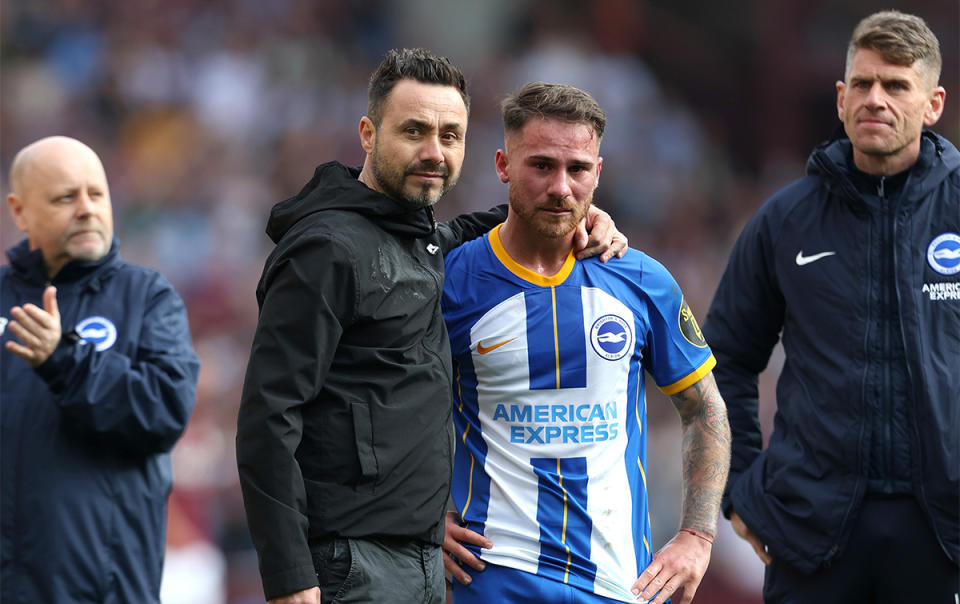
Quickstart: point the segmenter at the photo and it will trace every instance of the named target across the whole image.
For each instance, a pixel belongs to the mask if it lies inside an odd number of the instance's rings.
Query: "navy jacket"
[[[851,142],[844,137],[820,146],[810,156],[807,176],[779,191],[758,210],[737,241],[702,330],[719,361],[714,374],[727,405],[734,441],[725,512],[732,508],[767,545],[773,555],[808,573],[842,553],[869,482],[871,454],[879,450],[902,451],[902,439],[908,440],[909,486],[928,516],[946,555],[960,562],[960,241],[960,154],[947,140],[925,131],[918,160],[912,167],[885,223],[873,200],[866,200],[854,186]],[[895,354],[899,347],[906,362],[906,412],[891,414],[892,430],[879,430],[872,418],[875,398],[890,378],[877,373],[876,355]],[[758,412],[757,376],[766,366],[777,339],[782,339],[786,359],[777,384],[777,411],[768,447],[763,451]],[[892,272],[901,329],[878,351],[876,330],[883,329],[876,262],[882,257],[881,240],[892,246]]]
[[[116,240],[107,256],[95,262],[70,261],[54,277],[64,336],[55,352],[36,370],[4,348],[0,348],[0,443],[2,447],[0,519],[2,523],[0,599],[4,604],[45,602],[84,603],[158,603],[165,540],[166,500],[172,481],[169,452],[185,427],[193,407],[199,363],[192,348],[184,305],[167,280],[155,271],[121,262]],[[8,250],[9,265],[0,267],[0,322],[5,328],[12,306],[29,302],[42,307],[42,292],[49,281],[40,250],[29,251],[26,241]],[[3,343],[13,338],[10,329],[1,329]]]

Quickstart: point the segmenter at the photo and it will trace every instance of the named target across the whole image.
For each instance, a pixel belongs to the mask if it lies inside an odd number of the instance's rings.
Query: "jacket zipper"
[[[890,491],[890,473],[893,465],[890,456],[890,440],[891,436],[890,421],[892,414],[890,395],[890,327],[888,323],[890,316],[890,285],[887,278],[890,271],[890,212],[889,201],[884,193],[884,182],[886,177],[881,175],[876,194],[880,197],[880,214],[881,226],[880,249],[881,259],[879,275],[880,283],[880,385],[880,420],[883,433],[882,468],[877,468],[883,477],[881,489],[885,492]]]
[[[881,271],[883,322],[881,341],[882,345],[882,417],[884,438],[883,447],[883,476],[882,489],[886,494],[893,491],[893,451],[892,434],[893,408],[892,379],[890,368],[892,357],[891,327],[890,323],[892,306],[891,290],[893,286],[892,279],[893,266],[892,261],[894,243],[892,234],[895,217],[890,199],[885,194],[885,176],[881,176],[878,188],[878,192],[881,202],[883,226],[883,235],[880,249],[883,256],[883,263]]]

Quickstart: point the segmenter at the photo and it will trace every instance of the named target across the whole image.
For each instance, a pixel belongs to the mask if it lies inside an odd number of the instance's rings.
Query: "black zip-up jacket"
[[[733,435],[732,461],[724,508],[728,515],[732,507],[777,557],[808,573],[842,553],[863,497],[877,477],[897,479],[899,462],[909,463],[909,487],[930,519],[940,545],[954,563],[960,559],[960,152],[933,132],[923,132],[918,160],[909,170],[896,203],[884,211],[881,190],[873,200],[865,199],[854,184],[851,141],[843,137],[815,148],[807,164],[808,175],[778,192],[757,211],[735,246],[702,330],[718,360],[714,373],[728,409]],[[758,412],[757,379],[781,336],[786,358],[777,386],[777,411],[768,447],[763,451]],[[884,258],[890,258],[895,299],[883,304]],[[883,411],[884,388],[900,383],[906,393]],[[885,333],[885,311],[898,310],[899,331]],[[899,377],[883,359],[905,359],[904,372]],[[877,428],[876,413],[884,413],[892,429]]]
[[[332,161],[318,167],[311,181],[295,196],[274,206],[266,230],[277,245],[267,260],[257,291],[260,314],[246,375],[238,421],[237,458],[248,523],[259,557],[265,594],[268,599],[317,585],[309,544],[312,539],[331,537],[405,537],[441,544],[442,520],[449,491],[452,450],[450,345],[440,309],[444,252],[485,232],[505,218],[505,209],[461,217],[437,226],[431,207],[411,212],[357,180],[360,171]]]

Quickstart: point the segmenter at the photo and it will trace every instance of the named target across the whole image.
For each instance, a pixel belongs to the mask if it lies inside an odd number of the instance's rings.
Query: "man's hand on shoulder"
[[[595,206],[591,205],[585,218],[577,228],[575,232],[573,246],[576,257],[581,260],[600,254],[600,261],[605,262],[614,256],[621,257],[626,253],[628,242],[627,237],[617,230],[615,223],[609,214]]]
[[[321,590],[317,587],[314,587],[269,600],[267,604],[321,604]]]
[[[661,549],[656,553],[650,565],[643,571],[631,590],[641,600],[650,600],[650,604],[662,604],[671,596],[673,604],[690,604],[708,566],[712,549],[712,542],[705,537],[682,530]]]

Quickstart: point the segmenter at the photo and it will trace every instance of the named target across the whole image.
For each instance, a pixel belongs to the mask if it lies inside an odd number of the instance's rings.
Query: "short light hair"
[[[861,49],[868,49],[879,53],[886,62],[896,65],[912,67],[931,89],[938,84],[942,66],[942,62],[939,41],[922,18],[894,10],[888,10],[875,13],[863,19],[854,30],[849,43],[846,59],[845,80],[849,78],[854,54]]]
[[[569,85],[540,82],[531,82],[507,96],[501,103],[501,110],[505,133],[519,132],[531,118],[550,118],[572,123],[582,123],[592,128],[599,142],[603,135],[606,119],[604,112],[596,101],[589,93]]]
[[[368,108],[367,115],[375,126],[379,127],[383,116],[384,103],[396,84],[401,80],[408,79],[424,83],[453,87],[458,91],[469,114],[470,102],[465,78],[462,72],[447,59],[423,48],[405,49],[390,49],[371,77],[368,88]]]

